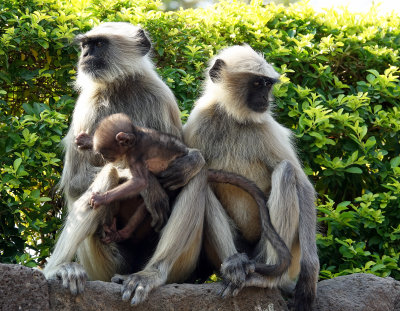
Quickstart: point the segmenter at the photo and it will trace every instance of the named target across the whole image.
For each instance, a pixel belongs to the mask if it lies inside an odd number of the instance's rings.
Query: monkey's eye
[[[265,85],[265,83],[263,79],[258,79],[254,81],[253,84],[254,87],[259,87]]]
[[[88,44],[86,42],[82,42],[81,45],[82,48],[86,48]]]
[[[95,45],[97,46],[95,47],[102,47],[103,46],[103,42],[101,41],[97,41]]]

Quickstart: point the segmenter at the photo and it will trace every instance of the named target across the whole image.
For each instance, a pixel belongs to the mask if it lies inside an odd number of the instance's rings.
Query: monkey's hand
[[[78,147],[78,149],[83,150],[89,150],[93,148],[93,146],[92,137],[88,134],[84,132],[82,132],[75,138],[75,142]]]
[[[83,293],[86,282],[88,278],[85,270],[80,264],[71,262],[73,263],[66,263],[61,265],[55,275],[57,278],[62,280],[63,287],[69,289],[72,295],[76,295],[82,293]]]
[[[174,190],[182,187],[186,185],[192,177],[196,175],[202,168],[205,164],[205,160],[201,154],[197,149],[189,149],[189,153],[186,155],[176,159],[170,164],[166,170],[160,173],[159,178],[160,183],[166,188],[170,190]]]
[[[246,279],[249,274],[255,272],[255,262],[249,259],[245,253],[236,253],[228,258],[222,263],[221,267],[221,271],[225,286],[221,293],[221,297],[236,296],[245,285]]]
[[[168,219],[170,212],[169,198],[165,191],[161,186],[159,182],[155,176],[149,173],[148,180],[148,187],[141,192],[141,196],[143,197],[145,204],[146,208],[151,215],[152,219],[151,226],[154,227],[155,231],[159,232],[162,228]]]
[[[126,276],[120,275],[116,275],[110,280],[115,283],[122,284],[121,291],[123,301],[128,301],[133,293],[133,297],[131,300],[131,304],[132,306],[140,304],[146,300],[151,290],[165,284],[165,281],[160,272],[156,269],[150,268],[146,268],[145,270]]]
[[[93,192],[95,193],[92,193],[89,203],[92,208],[95,209],[99,208],[102,204],[103,205],[107,204],[106,196],[106,192],[105,194],[101,194],[97,192]]]

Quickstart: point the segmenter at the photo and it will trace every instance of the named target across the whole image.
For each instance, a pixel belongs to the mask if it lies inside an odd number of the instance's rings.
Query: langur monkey
[[[101,154],[104,159],[111,162],[120,161],[125,161],[130,169],[132,176],[129,180],[114,188],[103,193],[93,193],[89,203],[94,209],[102,205],[107,205],[117,200],[133,196],[138,194],[147,187],[149,172],[157,175],[166,169],[170,163],[178,157],[188,154],[189,150],[180,140],[173,136],[150,129],[135,126],[126,114],[118,113],[109,116],[102,120],[92,137],[86,133],[79,134],[76,140],[79,149],[92,149],[96,152]],[[239,175],[221,171],[209,170],[208,175],[208,181],[227,183],[238,186],[249,193],[257,203],[261,215],[267,214],[263,217],[266,236],[277,251],[279,260],[278,265],[269,265],[254,263],[254,270],[265,275],[280,275],[286,271],[290,263],[290,253],[285,244],[272,226],[267,208],[267,200],[263,192],[252,182]],[[116,231],[115,220],[111,228],[106,227],[106,238],[102,240],[106,242],[118,242],[128,238],[136,228],[143,221],[145,214],[145,207],[141,204],[130,218],[127,224],[123,229]]]
[[[86,279],[109,281],[115,273],[122,274],[114,278],[114,282],[122,282],[122,300],[131,300],[131,305],[144,301],[152,289],[166,283],[185,280],[195,268],[201,246],[205,204],[204,191],[207,182],[202,171],[205,162],[198,150],[189,150],[188,154],[178,158],[157,178],[149,172],[148,185],[138,196],[94,209],[88,204],[92,193],[108,191],[131,177],[129,168],[105,162],[100,155],[90,150],[79,150],[75,142],[76,137],[83,132],[92,135],[101,120],[114,113],[125,113],[136,125],[155,129],[182,138],[182,131],[179,110],[173,94],[157,74],[149,55],[151,43],[144,30],[129,23],[115,22],[102,24],[75,38],[81,49],[77,72],[76,87],[80,94],[74,109],[69,130],[63,141],[65,149],[64,166],[60,184],[67,201],[68,215],[55,247],[44,269],[46,278],[59,278],[74,295],[83,291]],[[129,239],[123,243],[103,243],[104,232],[103,225],[112,223],[113,205],[119,205],[120,213],[132,213],[141,203],[145,205],[152,218],[152,226],[156,229],[164,228],[158,236],[132,244]],[[180,189],[179,194],[170,202],[159,182],[167,189]],[[169,202],[173,210],[167,221],[165,210],[169,211]],[[117,214],[117,222],[127,218]],[[79,262],[72,262],[76,254]],[[123,227],[127,223],[122,223],[118,226]]]
[[[221,272],[227,286],[222,292],[223,296],[238,294],[241,288],[249,286],[268,287],[279,287],[286,290],[295,288],[294,295],[295,310],[310,310],[315,298],[319,267],[316,243],[316,228],[315,191],[302,168],[292,143],[290,131],[278,123],[271,114],[272,87],[279,79],[279,73],[248,45],[226,48],[212,59],[206,80],[203,94],[197,101],[184,128],[184,141],[189,147],[200,149],[209,168],[226,170],[242,175],[255,182],[268,196],[268,206],[272,223],[289,248],[292,256],[289,269],[282,275],[275,277],[266,277],[259,273],[252,272],[252,262],[272,264],[278,261],[276,253],[262,233],[261,225],[263,220],[253,199],[235,186],[223,184],[213,184],[211,190],[207,189],[205,240],[205,249],[213,263],[218,266],[222,263]]]

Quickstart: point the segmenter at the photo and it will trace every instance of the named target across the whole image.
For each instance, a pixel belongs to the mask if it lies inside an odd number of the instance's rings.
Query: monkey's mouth
[[[88,58],[80,63],[80,67],[82,71],[95,77],[102,75],[107,70],[107,66],[105,62],[101,59],[95,58]]]
[[[249,108],[255,112],[262,113],[268,110],[269,106],[269,101],[267,100],[259,101],[254,103],[254,101],[250,106],[249,104]]]

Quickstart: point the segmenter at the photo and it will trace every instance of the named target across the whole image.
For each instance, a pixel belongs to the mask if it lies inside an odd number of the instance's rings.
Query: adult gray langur
[[[237,294],[241,288],[249,286],[268,287],[278,287],[288,290],[294,289],[294,310],[310,310],[315,297],[319,266],[316,244],[316,227],[315,192],[313,187],[303,171],[291,140],[291,132],[276,121],[271,114],[272,87],[279,79],[279,74],[257,53],[249,45],[229,47],[218,54],[211,62],[206,80],[203,94],[197,101],[184,128],[184,141],[189,147],[200,149],[209,168],[233,172],[244,176],[253,181],[269,196],[268,207],[272,223],[291,251],[291,263],[289,268],[283,275],[273,276],[266,276],[254,269],[254,262],[272,264],[278,262],[277,254],[262,232],[262,219],[254,201],[250,196],[235,186],[223,184],[213,184],[211,189],[207,189],[205,228],[205,249],[210,259],[218,268],[221,264],[221,272],[227,286],[221,295]]]
[[[69,131],[64,139],[65,155],[61,184],[68,206],[68,215],[53,252],[44,270],[46,278],[59,278],[73,294],[82,292],[88,275],[89,279],[109,281],[114,274],[138,273],[115,277],[115,281],[124,283],[122,288],[123,300],[129,300],[133,294],[132,304],[139,303],[145,300],[150,290],[166,282],[184,280],[195,267],[201,244],[204,213],[204,197],[199,191],[205,186],[205,177],[198,173],[204,164],[204,160],[198,151],[190,149],[188,154],[173,161],[158,180],[149,173],[148,187],[137,196],[118,203],[119,214],[136,210],[131,206],[140,206],[144,202],[152,217],[152,226],[158,230],[164,225],[161,236],[137,243],[129,242],[105,244],[100,240],[105,237],[103,225],[111,226],[113,206],[101,206],[93,210],[88,203],[93,192],[105,192],[131,177],[125,163],[109,164],[91,150],[79,150],[75,141],[78,134],[84,132],[92,135],[99,122],[107,116],[116,113],[125,113],[135,124],[182,137],[180,113],[173,94],[157,74],[149,56],[151,42],[143,29],[128,23],[116,22],[102,24],[75,38],[82,48],[78,65],[76,87],[80,93],[73,114]],[[159,182],[166,188],[173,189],[184,187],[173,202],[173,210],[169,217],[169,198],[162,189]],[[118,229],[126,225],[122,219],[130,219],[116,214]],[[72,262],[76,253],[78,262]]]

